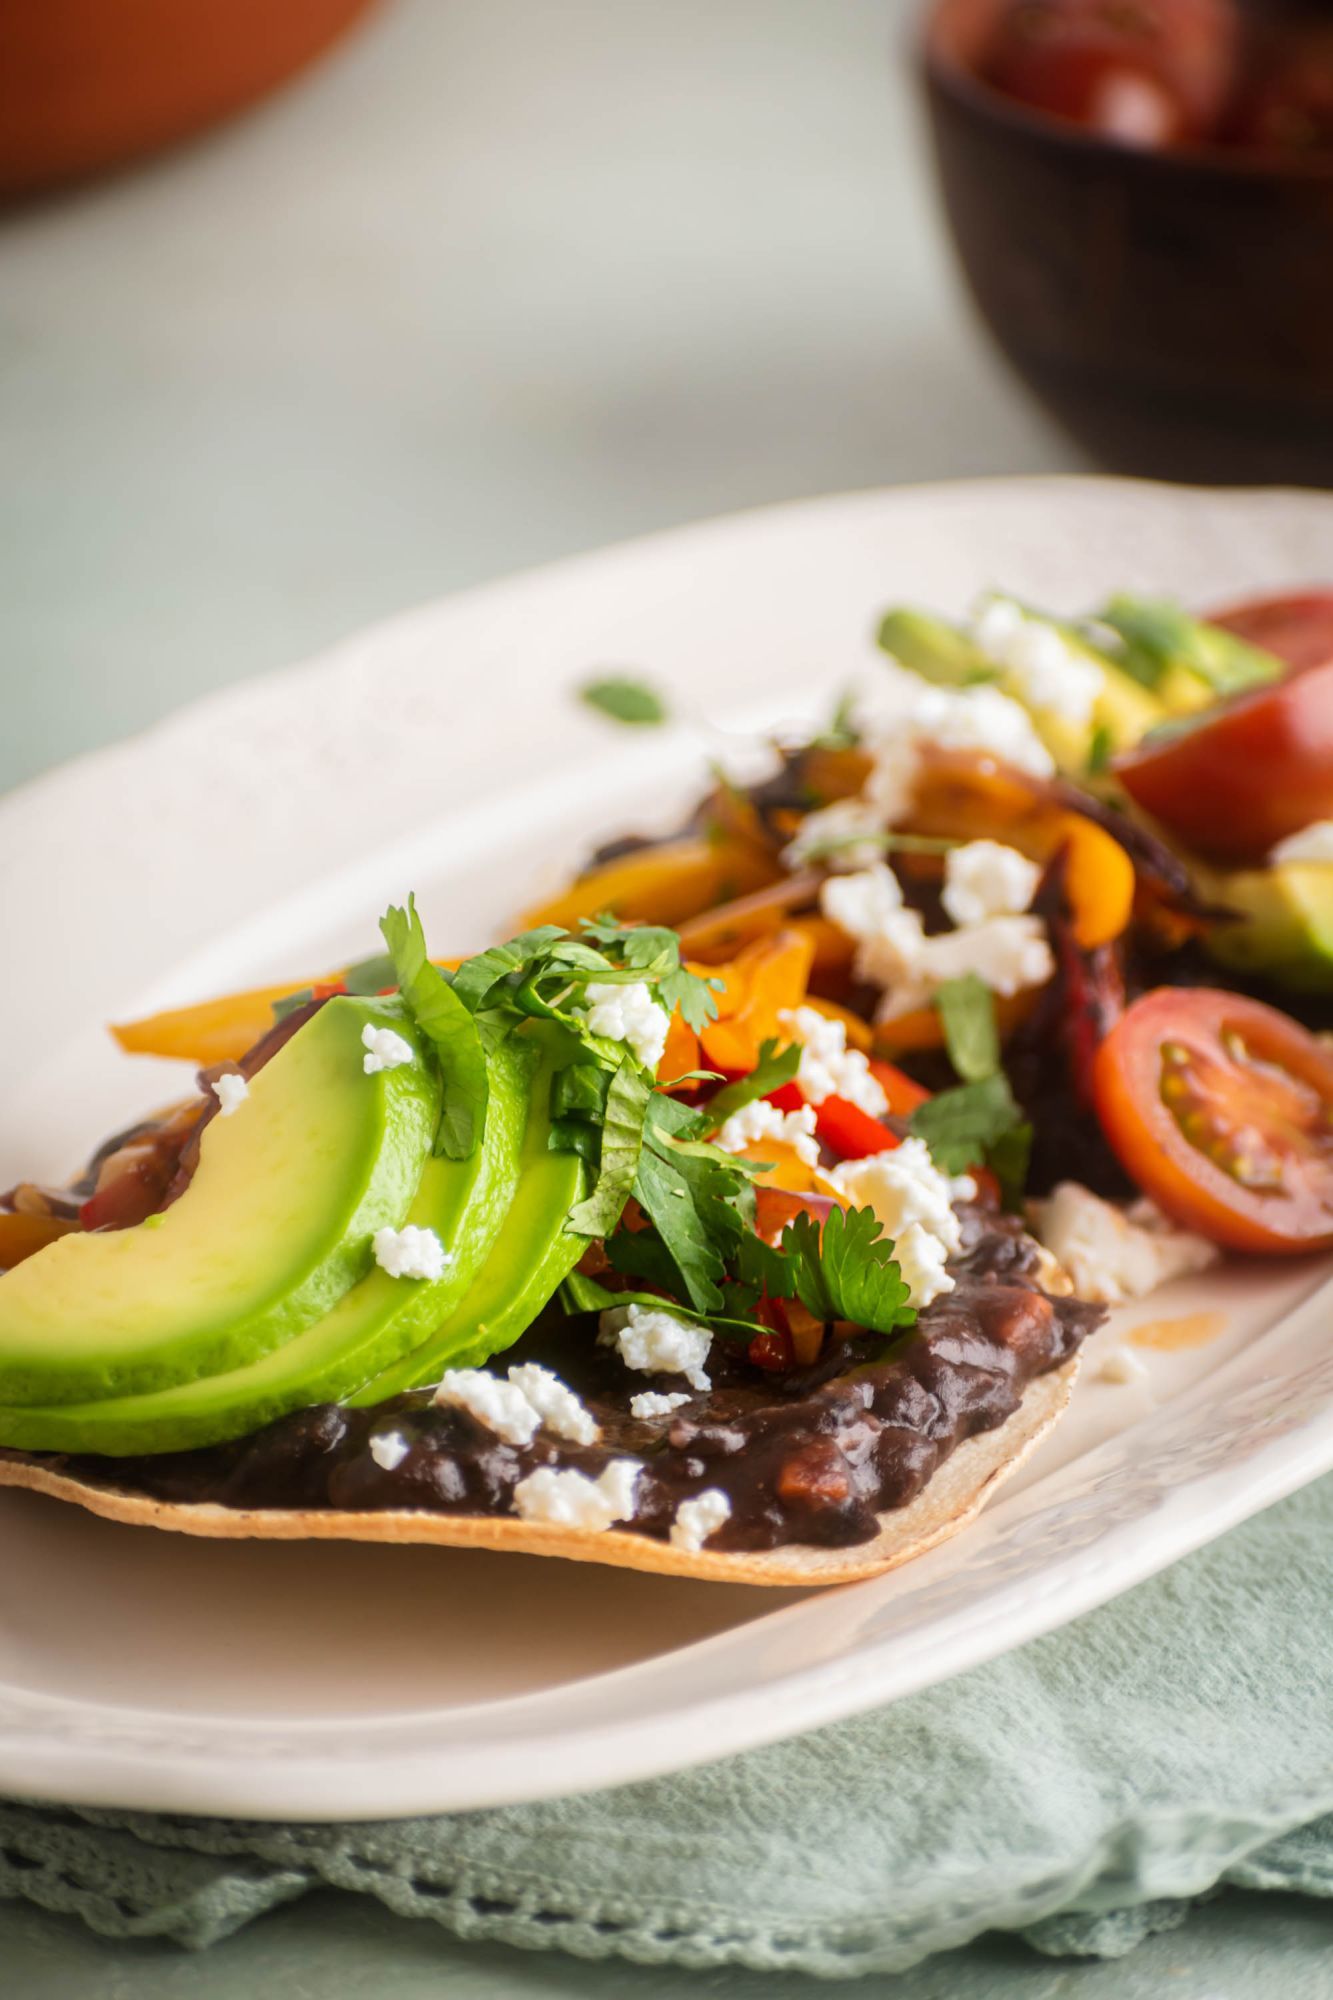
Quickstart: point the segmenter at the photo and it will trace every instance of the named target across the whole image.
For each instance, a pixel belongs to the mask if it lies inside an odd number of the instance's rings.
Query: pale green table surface
[[[132,176],[11,215],[0,227],[0,788],[147,722],[193,694],[308,653],[375,616],[512,568],[696,516],[835,488],[979,473],[1079,469],[1080,460],[1013,388],[966,318],[937,226],[902,49],[912,8],[887,0],[399,0],[303,86],[207,142]],[[73,1924],[14,1906],[0,1910],[0,1988],[15,2000],[238,2000],[255,1992],[331,2000],[560,1995],[660,2000],[686,1993],[810,1995],[807,1982],[639,1969],[457,1945],[435,1930],[321,1894],[201,1957],[101,1942]],[[1333,1991],[1326,1911],[1233,1895],[1117,1966],[1070,1967],[1002,1941],[857,1990],[916,2000],[1164,2000],[1314,2000]]]

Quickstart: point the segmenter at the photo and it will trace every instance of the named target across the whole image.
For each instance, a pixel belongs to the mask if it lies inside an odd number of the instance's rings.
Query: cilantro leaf
[[[709,1228],[703,1205],[704,1177],[710,1170],[688,1157],[673,1157],[654,1145],[645,1145],[640,1157],[633,1194],[655,1230],[668,1256],[674,1280],[669,1289],[686,1299],[698,1312],[720,1311],[723,1302],[720,1281],[725,1273],[725,1259]]]
[[[1101,776],[1109,770],[1115,746],[1113,732],[1105,722],[1095,724],[1090,737],[1086,761],[1086,771],[1088,776]]]
[[[1001,1204],[1009,1212],[1017,1211],[1021,1206],[1029,1169],[1034,1136],[1032,1124],[1024,1119],[999,1135],[986,1149],[986,1164],[995,1175],[999,1184]]]
[[[380,924],[393,964],[395,978],[403,1004],[433,1048],[443,1079],[443,1100],[434,1151],[451,1159],[468,1159],[480,1141],[488,1104],[489,1086],[486,1058],[475,1020],[442,972],[430,962],[423,929],[411,894],[405,910],[391,905]]]
[[[606,951],[617,952],[626,967],[639,969],[639,976],[653,971],[657,993],[668,1012],[680,1011],[683,1021],[697,1034],[717,1013],[715,994],[722,982],[695,974],[681,964],[679,938],[675,932],[663,926],[622,926],[613,915],[604,914],[582,921],[581,929],[586,937]]]
[[[608,677],[585,683],[579,690],[580,698],[589,706],[621,724],[636,727],[660,725],[668,719],[668,709],[662,697],[653,689],[644,683],[624,677]]]
[[[821,1229],[813,1216],[802,1211],[784,1230],[781,1247],[795,1293],[807,1310],[819,1320],[846,1319],[868,1330],[886,1334],[915,1322],[916,1313],[909,1303],[909,1289],[901,1274],[892,1240],[883,1235],[878,1217],[869,1207],[847,1210],[834,1208]]]
[[[781,1048],[776,1039],[768,1039],[761,1044],[758,1061],[754,1070],[716,1093],[705,1107],[711,1129],[716,1130],[736,1111],[793,1081],[799,1068],[802,1051],[799,1044],[793,1043]]]
[[[944,981],[935,992],[934,1005],[939,1015],[950,1060],[959,1077],[969,1083],[979,1083],[996,1074],[1000,1066],[1000,1047],[992,992],[974,972],[962,977]]]
[[[567,1229],[572,1232],[602,1239],[614,1231],[635,1182],[642,1148],[645,1121],[652,1085],[649,1076],[628,1053],[609,1083],[601,1126],[601,1144],[597,1178],[590,1195],[568,1212]]]
[[[1024,1120],[1002,1071],[977,1081],[967,1082],[933,1096],[917,1107],[910,1120],[911,1130],[926,1143],[937,1166],[946,1173],[958,1174],[984,1161],[988,1149]]]
[[[271,1005],[275,1023],[280,1023],[293,1013],[310,1002],[314,997],[313,989],[307,986],[282,997]]]
[[[396,972],[393,959],[386,953],[373,956],[348,967],[343,976],[343,984],[348,995],[373,996],[396,983]]]
[[[493,947],[464,961],[454,973],[450,982],[457,997],[468,1010],[475,1013],[485,1005],[498,985],[527,966],[531,960],[567,934],[558,926],[546,924],[522,934],[502,945]]]
[[[566,1311],[576,1314],[620,1308],[635,1304],[671,1313],[673,1317],[703,1326],[724,1338],[748,1342],[764,1330],[762,1322],[729,1315],[701,1315],[671,1299],[653,1293],[609,1290],[595,1280],[576,1270],[563,1283],[558,1296]]]

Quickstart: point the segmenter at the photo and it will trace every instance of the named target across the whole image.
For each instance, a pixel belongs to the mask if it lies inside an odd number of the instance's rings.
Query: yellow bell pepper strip
[[[686,919],[763,887],[780,872],[774,854],[748,841],[689,836],[632,852],[582,874],[566,890],[526,911],[520,921],[523,929],[549,924],[576,931],[580,919],[609,912],[622,920],[681,927]]]
[[[342,972],[337,972],[317,981],[294,979],[281,984],[250,989],[111,1026],[110,1032],[124,1052],[189,1061],[206,1068],[223,1061],[239,1061],[274,1024],[274,1004],[308,988],[316,993],[341,990]],[[434,961],[452,970],[462,961],[456,958]]]

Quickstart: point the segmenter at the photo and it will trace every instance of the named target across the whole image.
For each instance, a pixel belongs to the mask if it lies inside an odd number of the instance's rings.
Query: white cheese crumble
[[[1198,1235],[1175,1227],[1148,1201],[1142,1200],[1123,1211],[1074,1181],[1059,1182],[1050,1196],[1033,1204],[1036,1236],[1067,1272],[1079,1297],[1114,1305],[1141,1298],[1172,1279],[1208,1268],[1220,1255],[1216,1246]]]
[[[898,880],[885,864],[872,869],[826,880],[820,894],[822,913],[856,942],[855,976],[883,989],[879,1018],[887,1021],[925,1005],[941,984],[974,973],[995,993],[1007,997],[1048,980],[1054,973],[1053,956],[1040,918],[1029,915],[992,916],[960,929],[927,936],[920,914],[903,906]]]
[[[888,1101],[883,1088],[870,1069],[868,1058],[859,1050],[848,1048],[846,1024],[807,1005],[779,1014],[779,1022],[802,1047],[796,1081],[808,1104],[818,1106],[832,1095],[852,1103],[872,1117],[880,1117],[887,1111]]]
[[[622,984],[592,981],[585,989],[590,1029],[596,1034],[626,1043],[643,1066],[654,1071],[664,1054],[670,1018],[653,997],[650,987],[643,980]]]
[[[946,1268],[948,1249],[942,1240],[917,1223],[912,1223],[895,1238],[894,1251],[902,1279],[908,1288],[909,1304],[920,1309],[955,1288],[955,1281]]]
[[[648,1419],[668,1415],[691,1400],[689,1395],[683,1392],[669,1393],[646,1391],[631,1397],[629,1407],[631,1415],[639,1419]]]
[[[400,1432],[392,1431],[370,1436],[368,1446],[371,1457],[379,1468],[390,1472],[396,1470],[407,1456],[410,1448],[408,1441]]]
[[[816,1118],[814,1110],[808,1105],[787,1113],[765,1099],[757,1099],[741,1107],[726,1120],[715,1135],[713,1143],[726,1152],[739,1153],[751,1146],[770,1140],[790,1146],[800,1160],[814,1166],[819,1160],[819,1148],[815,1133]]]
[[[1124,1386],[1146,1383],[1150,1378],[1150,1372],[1142,1359],[1127,1347],[1112,1348],[1101,1360],[1096,1370],[1096,1379],[1109,1384]]]
[[[676,1511],[669,1537],[672,1546],[691,1552],[698,1552],[709,1537],[730,1518],[732,1510],[729,1498],[719,1488],[709,1488],[692,1498],[682,1501]]]
[[[1286,863],[1333,863],[1333,820],[1321,820],[1287,836],[1272,849],[1269,859],[1274,866]]]
[[[212,1089],[217,1100],[220,1116],[225,1117],[232,1115],[249,1096],[249,1088],[246,1078],[238,1072],[223,1072],[212,1080]]]
[[[524,1519],[601,1532],[616,1522],[631,1519],[635,1510],[637,1482],[643,1467],[636,1461],[625,1459],[610,1462],[596,1480],[573,1468],[540,1467],[514,1487],[515,1511]]]
[[[1036,708],[1082,728],[1089,724],[1105,683],[1101,668],[1067,640],[1051,622],[1028,615],[1017,602],[1002,596],[991,596],[983,599],[974,615],[970,632],[975,644],[986,657],[1008,671],[1024,699]]]
[[[883,847],[883,834],[909,817],[925,752],[931,749],[972,753],[1003,762],[1040,779],[1054,776],[1056,765],[1023,705],[991,685],[960,688],[934,686],[906,674],[890,691],[866,743],[872,764],[861,796],[835,802],[806,818],[781,858],[793,870],[818,859],[835,870],[867,868]]]
[[[591,1445],[599,1435],[599,1429],[591,1414],[579,1398],[555,1373],[533,1362],[509,1367],[508,1382],[524,1396],[544,1427],[560,1437],[582,1445]]]
[[[446,1370],[431,1399],[438,1405],[464,1408],[480,1422],[510,1444],[521,1445],[529,1443],[539,1427],[541,1419],[538,1412],[521,1389],[511,1382],[502,1380],[485,1369]]]
[[[415,1059],[415,1052],[411,1044],[393,1029],[367,1023],[362,1030],[362,1045],[366,1052],[363,1058],[363,1070],[367,1075],[409,1064]]]
[[[1041,867],[1013,847],[988,839],[979,839],[949,851],[945,857],[945,884],[941,898],[944,910],[956,926],[977,926],[993,917],[1018,915],[1027,912],[1041,876]]]
[[[712,1386],[705,1367],[713,1336],[709,1328],[679,1319],[667,1311],[632,1304],[625,1308],[615,1308],[602,1312],[598,1335],[605,1344],[615,1345],[626,1367],[641,1371],[683,1375],[693,1388],[702,1392]]]
[[[976,1198],[976,1182],[969,1176],[949,1177],[936,1166],[924,1141],[911,1135],[897,1147],[857,1160],[842,1162],[828,1177],[852,1206],[872,1209],[884,1234],[894,1240],[898,1260],[914,1306],[922,1306],[954,1288],[954,1281],[944,1268],[947,1255],[961,1250],[961,1230],[953,1203]]]
[[[881,857],[885,844],[884,814],[869,800],[858,796],[839,800],[804,817],[796,834],[783,851],[782,860],[794,871],[816,861],[835,871],[862,870]]]
[[[384,1225],[371,1238],[375,1263],[391,1277],[432,1281],[441,1277],[451,1259],[436,1231],[406,1223],[400,1230]]]

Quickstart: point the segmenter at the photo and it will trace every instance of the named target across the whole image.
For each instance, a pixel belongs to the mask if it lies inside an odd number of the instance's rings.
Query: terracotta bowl
[[[936,164],[954,244],[974,300],[996,341],[1025,383],[1083,447],[1114,470],[1211,482],[1288,482],[1333,486],[1333,159],[1287,163],[1219,149],[1154,154],[1122,148],[1005,99],[978,79],[972,68],[1001,0],[939,0],[926,19],[922,57]]]
[[[338,37],[375,0],[11,0],[0,6],[0,195],[22,194],[103,171],[176,142],[240,110],[290,78]]]

